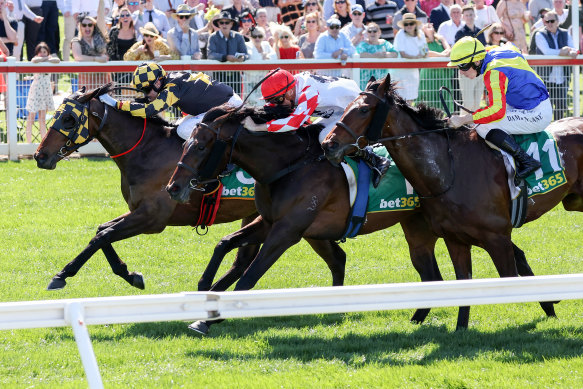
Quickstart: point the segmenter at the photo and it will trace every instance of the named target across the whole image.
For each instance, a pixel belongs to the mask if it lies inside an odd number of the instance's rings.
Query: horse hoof
[[[46,289],[47,290],[51,291],[52,290],[58,290],[62,289],[66,286],[66,282],[64,279],[58,278],[54,277],[49,284]]]
[[[201,321],[196,321],[188,326],[189,329],[194,331],[202,335],[207,335],[209,331],[209,325],[205,323],[207,322]]]
[[[139,289],[143,290],[145,289],[145,285],[143,276],[141,273],[135,272],[130,273],[130,274],[132,277],[132,281],[131,285]]]

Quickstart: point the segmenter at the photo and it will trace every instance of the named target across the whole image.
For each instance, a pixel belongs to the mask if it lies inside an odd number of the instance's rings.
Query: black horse
[[[240,110],[218,107],[209,112],[185,144],[181,160],[167,187],[168,192],[178,201],[187,201],[193,188],[192,183],[203,183],[208,179],[217,175],[229,161],[235,162],[256,179],[256,204],[261,217],[242,229],[222,239],[217,246],[205,272],[206,282],[211,282],[224,255],[232,249],[249,244],[265,243],[257,256],[236,285],[235,290],[251,289],[259,279],[288,248],[298,242],[302,237],[334,241],[341,238],[345,230],[350,209],[347,184],[342,169],[331,165],[322,159],[322,150],[317,140],[320,127],[312,126],[304,130],[279,134],[255,133],[245,130],[240,123],[249,115],[257,122],[264,122],[270,119],[263,110],[247,107]],[[411,261],[423,281],[442,280],[434,255],[436,237],[431,231],[419,209],[411,211],[399,211],[369,214],[360,234],[367,234],[400,223],[410,248]],[[423,322],[430,309],[418,309],[412,317],[413,322]],[[207,322],[195,324],[195,329],[204,333],[208,332]],[[533,275],[525,261],[521,266],[521,272],[525,275]],[[463,318],[466,307],[461,307],[459,316]],[[522,252],[516,247],[518,257]]]

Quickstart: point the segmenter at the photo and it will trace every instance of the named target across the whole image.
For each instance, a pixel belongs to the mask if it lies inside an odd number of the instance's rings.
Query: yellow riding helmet
[[[152,89],[153,85],[155,81],[166,76],[166,71],[158,64],[154,62],[150,62],[148,63],[144,63],[138,66],[134,72],[133,77],[132,83],[136,89],[141,90],[146,90]]]
[[[461,39],[455,43],[451,50],[450,57],[450,62],[446,65],[449,67],[454,67],[465,64],[482,60],[486,55],[486,51],[484,45],[477,39],[469,36]]]

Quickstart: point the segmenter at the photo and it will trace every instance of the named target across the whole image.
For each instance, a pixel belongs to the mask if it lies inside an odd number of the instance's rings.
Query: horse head
[[[101,87],[85,93],[85,87],[64,99],[62,104],[57,109],[53,117],[47,126],[49,130],[41,142],[34,155],[38,168],[55,170],[57,162],[76,151],[82,146],[91,141],[99,129],[100,125],[104,122],[103,117],[104,105],[94,98],[111,91],[111,83]]]
[[[204,190],[206,184],[215,181],[228,164],[229,156],[227,152],[228,146],[231,145],[230,151],[232,152],[237,138],[243,127],[237,120],[232,120],[231,108],[227,106],[219,106],[206,113],[202,121],[194,128],[189,139],[184,143],[182,156],[166,188],[172,199],[182,203],[189,201],[191,190]]]
[[[388,73],[385,78],[378,81],[371,77],[365,89],[346,109],[339,122],[327,136],[322,144],[326,157],[334,164],[340,163],[345,156],[350,155],[372,143],[376,143],[380,136],[388,118],[389,111],[395,104],[394,86],[391,82],[390,76]]]

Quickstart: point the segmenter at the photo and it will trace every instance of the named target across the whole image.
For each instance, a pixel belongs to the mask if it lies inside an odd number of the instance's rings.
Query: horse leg
[[[524,252],[512,242],[514,256],[517,268],[518,274],[521,276],[534,276],[534,274],[526,259]],[[540,302],[541,307],[547,316],[548,317],[556,317],[554,306],[555,303],[558,303],[558,301],[551,302]]]
[[[317,254],[324,259],[332,274],[332,286],[342,286],[344,283],[346,258],[346,254],[339,244],[334,241],[307,239],[306,240]]]
[[[142,212],[138,210],[121,216],[117,218],[117,223],[111,224],[107,227],[98,229],[99,232],[94,236],[84,250],[79,254],[58,273],[52,279],[46,290],[55,290],[64,288],[66,284],[66,278],[74,276],[87,261],[92,257],[94,253],[108,244],[142,234],[147,231],[152,233],[155,221],[155,218],[147,212]],[[114,271],[132,285],[134,285],[134,275],[127,272],[127,266],[124,273],[124,265],[119,258],[117,254],[113,255],[111,250],[106,248],[106,257],[109,253],[108,261],[116,267]],[[159,228],[160,232],[164,228]],[[135,282],[139,285],[139,281]]]
[[[198,284],[198,291],[206,291],[211,288],[212,282],[224,257],[233,249],[250,245],[257,245],[263,243],[271,225],[260,216],[248,224],[235,232],[222,238],[216,246],[212,256]],[[224,277],[228,277],[219,287],[224,286],[224,289],[213,289],[216,290],[225,290],[236,281],[251,262],[255,256],[248,258],[240,258],[240,262],[235,262],[233,266]]]
[[[146,289],[142,273],[136,272],[128,272],[127,266],[120,258],[116,252],[111,244],[108,243],[103,245],[102,250],[109,264],[112,269],[113,273],[119,276],[128,282],[130,285],[142,290]]]
[[[453,264],[456,276],[456,279],[472,279],[471,249],[471,246],[457,241],[453,241],[449,239],[444,239]],[[467,329],[469,321],[470,307],[468,306],[459,306],[458,317],[456,327],[456,331]]]
[[[409,247],[410,257],[414,267],[418,273],[422,282],[429,281],[442,281],[443,279],[439,269],[437,263],[434,253],[435,245],[437,238],[429,228],[423,216],[420,214],[411,217],[400,223]],[[423,323],[430,311],[430,307],[416,310],[410,321],[417,324]]]

